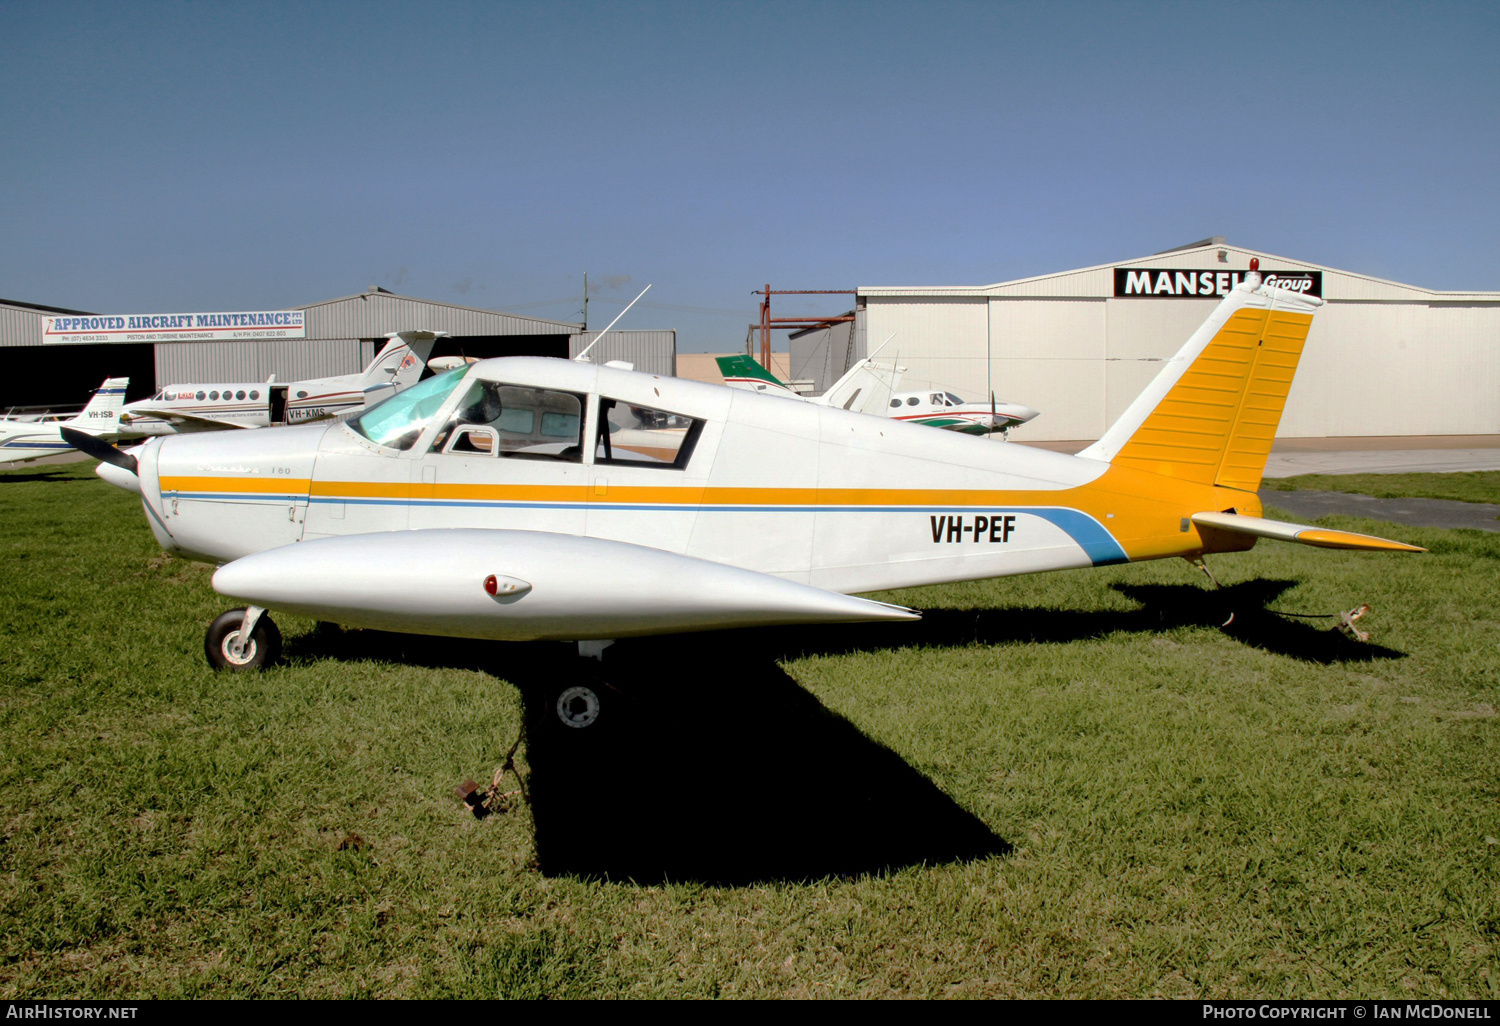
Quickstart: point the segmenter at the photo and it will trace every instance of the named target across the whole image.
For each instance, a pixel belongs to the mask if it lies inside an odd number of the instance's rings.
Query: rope
[[[513,798],[518,795],[525,801],[529,803],[525,780],[515,765],[515,755],[526,736],[526,726],[523,720],[518,736],[506,754],[503,764],[495,771],[490,787],[481,790],[478,784],[471,780],[467,780],[454,790],[458,798],[466,804],[477,819],[482,819],[491,814],[510,811]],[[500,788],[507,772],[514,774],[518,789],[501,792]]]
[[[1265,611],[1283,617],[1307,619],[1336,619],[1340,621],[1332,628],[1365,643],[1369,640],[1369,634],[1355,626],[1355,622],[1371,611],[1370,605],[1366,603],[1347,611],[1327,614],[1311,614],[1297,613],[1267,608]],[[1190,564],[1204,573],[1218,590],[1223,590],[1223,586],[1218,582],[1202,557],[1193,558],[1184,557]],[[1220,627],[1227,627],[1234,621],[1235,613],[1231,611],[1229,617]]]

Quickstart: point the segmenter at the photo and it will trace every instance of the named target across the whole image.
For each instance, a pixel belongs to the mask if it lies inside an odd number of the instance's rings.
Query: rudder
[[[1253,491],[1258,488],[1313,317],[1322,300],[1279,289],[1262,287],[1257,277],[1234,288],[1186,344],[1102,438],[1079,455],[1195,483]]]

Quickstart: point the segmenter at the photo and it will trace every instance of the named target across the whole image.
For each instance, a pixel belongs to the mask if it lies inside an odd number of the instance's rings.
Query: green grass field
[[[578,737],[548,723],[538,693],[573,667],[566,647],[492,645],[341,631],[282,616],[286,663],[260,676],[213,675],[203,662],[202,630],[228,603],[211,593],[208,568],[162,557],[135,502],[76,464],[0,474],[4,574],[0,576],[0,994],[7,998],[180,996],[733,997],[1500,997],[1500,536],[1336,519],[1328,523],[1429,546],[1425,555],[1344,553],[1273,544],[1212,561],[1224,591],[1178,561],[924,589],[890,596],[929,611],[920,625],[724,633],[612,648],[606,720]],[[466,775],[487,782],[525,722],[526,803],[477,821],[452,794]],[[1369,601],[1368,645],[1267,610],[1329,613]]]
[[[1398,474],[1303,475],[1288,478],[1264,480],[1263,489],[1281,491],[1304,490],[1323,490],[1357,493],[1380,498],[1403,498],[1420,497],[1495,504],[1500,504],[1500,471]]]

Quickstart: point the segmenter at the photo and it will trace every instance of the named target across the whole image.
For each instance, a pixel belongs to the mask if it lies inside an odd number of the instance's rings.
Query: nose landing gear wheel
[[[280,656],[282,641],[279,630],[269,616],[263,613],[255,620],[248,640],[241,643],[240,632],[244,624],[246,609],[241,608],[228,611],[218,617],[209,627],[205,639],[205,654],[210,666],[215,670],[227,670],[239,672],[257,670],[274,662]]]
[[[559,721],[566,727],[580,729],[592,726],[597,720],[600,709],[600,701],[598,695],[592,688],[582,685],[572,685],[561,690],[553,704],[553,708]]]

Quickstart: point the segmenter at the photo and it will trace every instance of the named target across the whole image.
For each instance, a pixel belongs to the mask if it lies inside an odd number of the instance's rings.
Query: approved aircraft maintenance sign
[[[306,337],[305,310],[282,311],[136,314],[124,315],[72,315],[43,317],[43,344],[75,344],[242,340],[247,339],[300,339]]]

